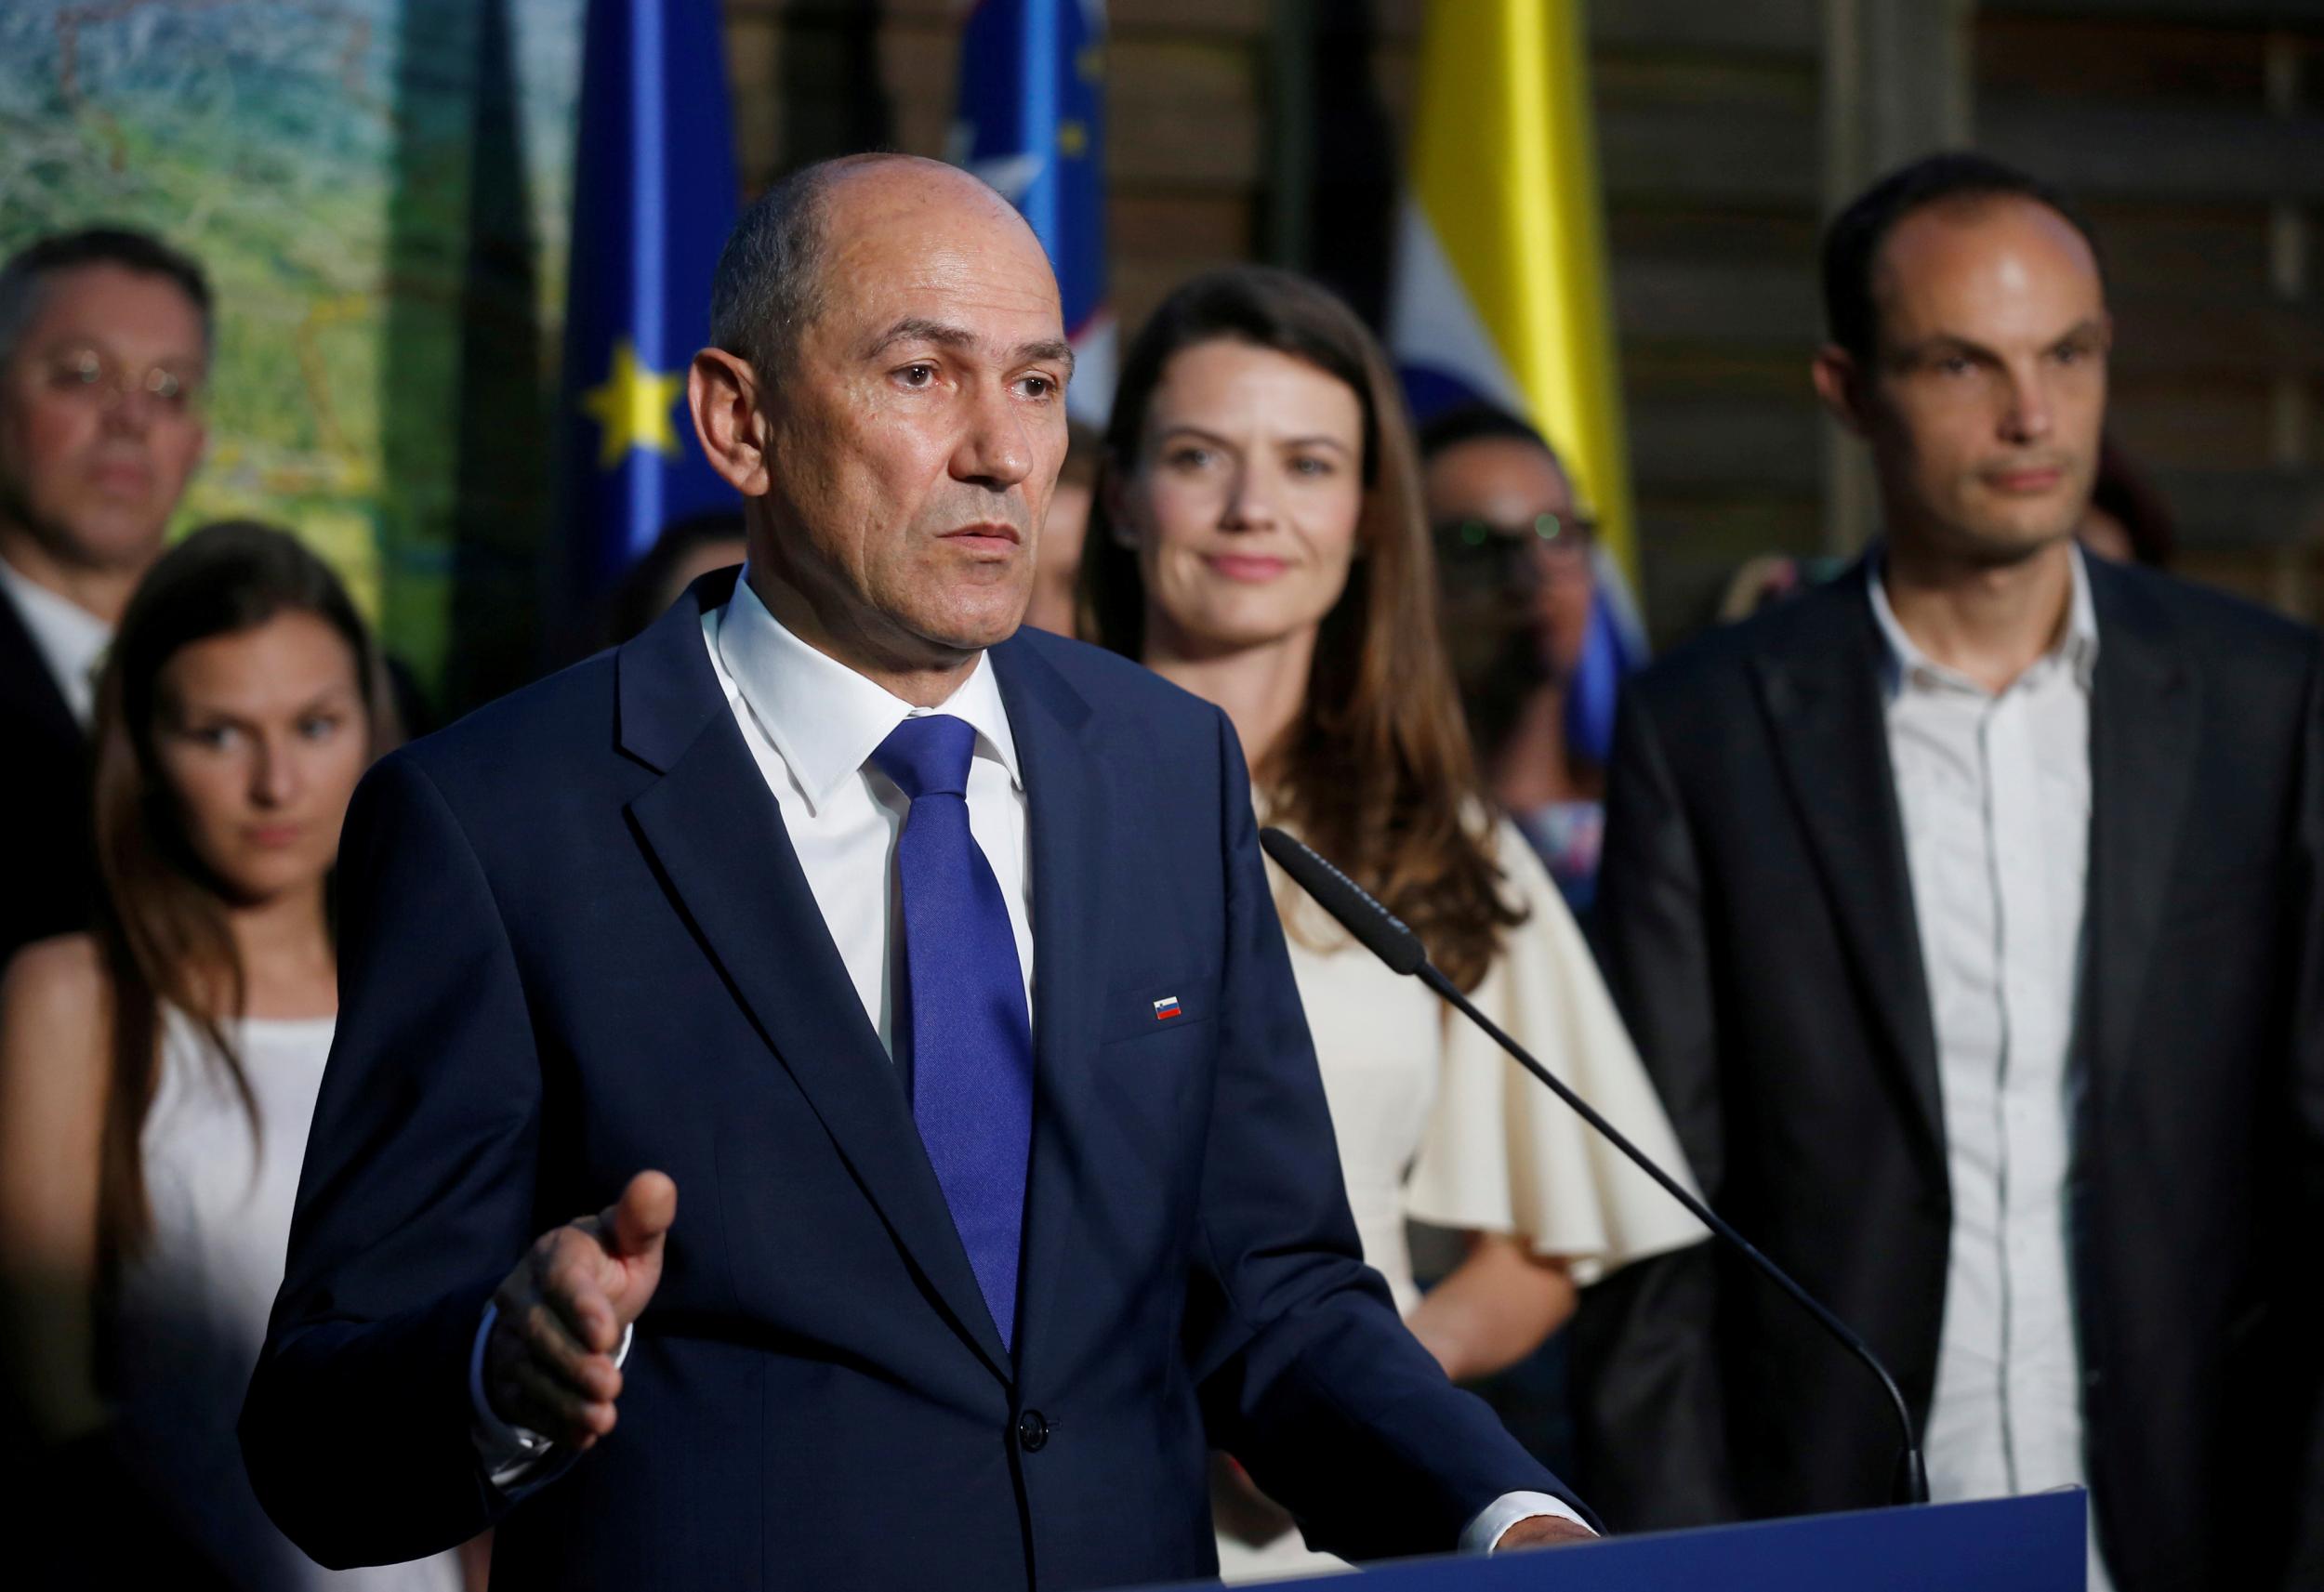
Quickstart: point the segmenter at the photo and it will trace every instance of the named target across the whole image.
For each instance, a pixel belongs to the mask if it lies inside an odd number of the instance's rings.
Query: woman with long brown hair
[[[1436,626],[1436,588],[1408,422],[1380,349],[1348,309],[1322,288],[1280,270],[1237,266],[1188,282],[1156,310],[1124,362],[1083,568],[1089,635],[1222,707],[1241,738],[1264,818],[1301,835],[1377,895],[1422,936],[1437,963],[1510,1031],[1668,1164],[1681,1162],[1673,1137],[1555,888],[1511,825],[1489,815]],[[1277,877],[1295,972],[1313,1032],[1365,1257],[1386,1277],[1415,1334],[1458,1380],[1514,1364],[1572,1312],[1577,1286],[1628,1260],[1695,1241],[1700,1230],[1422,986],[1387,972]],[[1232,1578],[1327,1561],[1306,1553],[1285,1518],[1224,1480],[1218,1495],[1222,1565]],[[1417,1289],[1404,1223],[1409,1217],[1464,1235],[1465,1258],[1425,1297]]]
[[[327,899],[342,821],[382,723],[376,662],[365,628],[337,578],[285,532],[231,522],[198,531],[159,559],[129,603],[99,686],[95,825],[104,893],[97,931],[27,946],[0,980],[0,1275],[19,1376],[43,1437],[59,1444],[108,1428],[122,1481],[229,1585],[248,1589],[336,1585],[435,1590],[459,1585],[450,1558],[336,1576],[307,1561],[265,1519],[244,1477],[233,1428],[283,1269],[293,1198],[338,1003]]]

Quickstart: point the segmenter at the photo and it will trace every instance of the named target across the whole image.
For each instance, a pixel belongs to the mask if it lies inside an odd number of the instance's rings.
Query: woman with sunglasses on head
[[[73,1545],[65,1566],[93,1585],[92,1568],[137,1552],[140,1506],[221,1584],[240,1588],[371,1587],[433,1591],[461,1583],[452,1558],[334,1574],[307,1560],[264,1517],[245,1478],[233,1430],[284,1262],[291,1209],[338,1005],[328,895],[343,818],[382,725],[376,663],[364,627],[336,577],[285,532],[231,522],[198,531],[159,559],[129,601],[98,690],[95,826],[104,893],[97,931],[29,945],[0,980],[0,1284],[19,1381],[54,1453],[104,1452],[103,1498],[61,1501],[107,1510],[111,1538]]]
[[[1125,360],[1084,559],[1085,633],[1220,705],[1239,734],[1264,820],[1300,835],[1418,930],[1438,964],[1488,1012],[1655,1154],[1679,1164],[1674,1139],[1554,887],[1512,828],[1489,815],[1438,638],[1435,585],[1409,428],[1382,355],[1350,310],[1322,288],[1282,271],[1241,266],[1186,283],[1155,312]],[[1383,1274],[1415,1334],[1457,1381],[1487,1375],[1525,1357],[1573,1311],[1576,1287],[1629,1260],[1696,1241],[1700,1230],[1660,1192],[1419,982],[1397,978],[1341,935],[1279,875],[1275,887],[1340,1145],[1348,1194],[1366,1259]],[[1306,1552],[1289,1520],[1225,1473],[1216,1496],[1223,1568],[1242,1579],[1332,1562]],[[1463,1234],[1466,1257],[1425,1297],[1416,1286],[1405,1225],[1408,1217]]]

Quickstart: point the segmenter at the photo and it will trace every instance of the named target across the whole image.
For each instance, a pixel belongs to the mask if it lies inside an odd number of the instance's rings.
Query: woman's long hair
[[[1107,433],[1103,475],[1118,479],[1134,473],[1152,398],[1174,355],[1199,344],[1232,340],[1294,357],[1346,383],[1362,402],[1364,493],[1348,586],[1320,625],[1305,704],[1286,734],[1252,771],[1272,814],[1336,862],[1421,934],[1438,965],[1463,989],[1481,981],[1506,928],[1523,919],[1503,899],[1488,842],[1475,825],[1487,807],[1438,629],[1436,580],[1411,428],[1385,355],[1352,311],[1331,293],[1286,270],[1239,265],[1202,274],[1176,290],[1150,318],[1125,360]],[[1082,571],[1083,634],[1132,659],[1142,655],[1146,602],[1137,555],[1113,533],[1103,478],[1086,539]]]
[[[111,982],[110,1081],[102,1123],[99,1208],[100,1277],[108,1278],[150,1238],[152,1224],[139,1139],[157,1084],[163,1007],[175,1007],[194,1023],[228,1072],[257,1134],[257,1101],[227,1029],[244,1013],[245,974],[231,937],[220,888],[195,854],[156,751],[156,727],[165,710],[160,678],[169,661],[193,643],[254,628],[284,612],[311,612],[348,642],[374,733],[380,724],[377,667],[365,626],[335,574],[285,531],[236,520],[200,529],[162,556],[127,605],[99,686],[95,734],[95,829],[102,891],[95,932]]]

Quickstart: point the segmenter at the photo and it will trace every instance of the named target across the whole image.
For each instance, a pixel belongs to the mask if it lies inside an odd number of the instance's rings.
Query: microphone
[[[1904,1443],[1892,1495],[1901,1504],[1926,1504],[1929,1499],[1925,1465],[1907,1403],[1894,1377],[1868,1344],[1725,1220],[1648,1156],[1481,1011],[1429,958],[1419,936],[1345,874],[1302,842],[1279,828],[1264,828],[1260,836],[1263,850],[1354,938],[1397,975],[1415,975],[1488,1035],[1688,1211],[1798,1304],[1880,1381],[1893,1410]]]

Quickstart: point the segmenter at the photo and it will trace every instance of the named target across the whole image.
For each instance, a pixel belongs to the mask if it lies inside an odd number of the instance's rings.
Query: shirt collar
[[[0,588],[12,600],[68,706],[85,728],[93,718],[96,671],[112,638],[113,627],[68,599],[34,582],[0,557]]]
[[[1957,673],[1929,659],[1911,640],[1895,616],[1885,592],[1883,549],[1876,546],[1867,558],[1867,584],[1874,618],[1885,646],[1882,662],[1882,679],[1887,694],[1894,697],[1908,680],[1922,675],[1979,691]],[[2099,639],[2095,612],[2082,550],[2077,545],[2068,544],[2071,588],[2066,628],[2043,659],[2070,668],[2078,685],[2087,691],[2093,680]]]
[[[847,777],[860,772],[882,742],[907,717],[938,712],[963,718],[977,731],[975,755],[996,759],[1021,790],[1022,781],[1014,742],[993,669],[983,653],[955,693],[936,709],[919,709],[802,640],[772,615],[752,587],[746,566],[720,618],[716,642],[721,663],[796,781],[812,811],[820,811]]]

